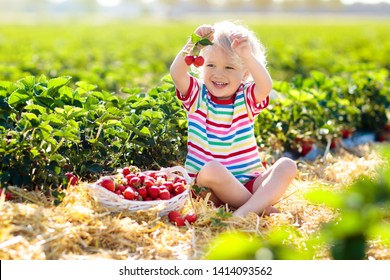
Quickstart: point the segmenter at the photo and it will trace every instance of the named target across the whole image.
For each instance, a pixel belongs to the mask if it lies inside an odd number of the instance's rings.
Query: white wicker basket
[[[101,205],[109,210],[113,212],[132,211],[146,210],[154,208],[158,211],[160,216],[167,215],[170,211],[182,209],[184,205],[189,198],[190,190],[187,188],[184,192],[180,194],[175,196],[168,200],[159,200],[145,201],[127,200],[122,198],[116,194],[106,189],[95,183],[93,184],[87,184],[86,186],[90,191],[94,199]],[[175,172],[180,172],[182,176],[186,181],[187,185],[191,185],[192,181],[188,174],[184,168],[179,166],[167,168],[163,168],[159,171],[165,172],[169,178],[173,178],[176,176]]]

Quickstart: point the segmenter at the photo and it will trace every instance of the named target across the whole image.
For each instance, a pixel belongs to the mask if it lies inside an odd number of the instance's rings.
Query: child
[[[184,59],[186,52],[193,47],[191,39],[177,55],[170,68],[170,73],[176,88],[177,94],[187,112],[188,118],[188,153],[185,166],[190,176],[195,179],[196,186],[208,188],[211,192],[211,200],[216,204],[225,203],[236,209],[232,215],[244,217],[250,212],[270,214],[278,211],[273,206],[283,195],[291,182],[297,174],[296,164],[290,158],[280,158],[268,170],[264,171],[259,155],[253,128],[254,119],[269,103],[269,94],[272,88],[272,80],[265,66],[265,58],[262,46],[252,32],[242,26],[229,22],[220,22],[213,26],[207,25],[201,25],[195,30],[195,34],[208,38],[214,44],[202,48],[201,55],[204,59],[204,65],[200,67],[202,79],[195,78],[188,73],[188,66]]]

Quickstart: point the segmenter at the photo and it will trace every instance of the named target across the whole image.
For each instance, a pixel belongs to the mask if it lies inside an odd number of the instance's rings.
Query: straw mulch
[[[261,236],[271,229],[285,225],[297,227],[302,240],[292,240],[299,245],[304,243],[305,238],[317,231],[322,224],[335,218],[335,210],[309,203],[304,198],[305,191],[314,187],[328,188],[330,191],[347,187],[359,174],[373,176],[376,166],[382,162],[370,145],[359,147],[362,158],[342,150],[335,155],[328,154],[326,160],[319,159],[314,162],[298,162],[299,175],[277,207],[281,210],[280,214],[269,216],[248,215],[245,219],[229,217],[221,217],[216,214],[218,210],[205,200],[188,201],[182,210],[183,214],[194,210],[199,217],[195,224],[179,228],[171,224],[165,216],[159,217],[157,211],[145,211],[137,213],[110,213],[96,203],[82,183],[77,186],[68,186],[64,200],[60,205],[54,207],[52,201],[38,192],[29,192],[18,189],[12,189],[13,199],[5,202],[4,195],[0,198],[0,260],[17,259],[33,260],[52,259],[60,260],[95,259],[204,259],[209,242],[220,233],[232,229],[255,233]],[[389,249],[373,241],[370,245],[368,257],[372,259],[390,259]],[[327,260],[328,254],[324,248],[315,258]]]

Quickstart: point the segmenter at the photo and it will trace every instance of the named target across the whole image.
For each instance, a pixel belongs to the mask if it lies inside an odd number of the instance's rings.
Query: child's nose
[[[216,76],[222,76],[224,73],[224,69],[220,68],[215,67],[217,68],[214,69],[214,73],[212,73]]]

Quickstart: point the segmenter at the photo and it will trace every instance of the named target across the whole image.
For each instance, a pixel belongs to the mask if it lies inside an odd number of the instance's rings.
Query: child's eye
[[[230,70],[234,70],[235,68],[231,66],[227,66],[226,69]]]
[[[205,66],[210,67],[214,67],[214,64],[208,64]]]

